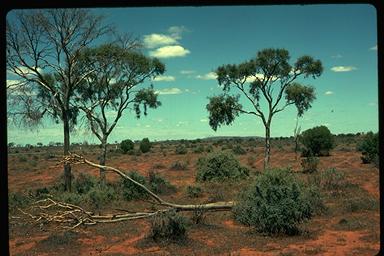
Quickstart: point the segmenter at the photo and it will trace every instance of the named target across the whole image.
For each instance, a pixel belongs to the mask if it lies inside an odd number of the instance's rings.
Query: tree
[[[78,109],[70,104],[74,90],[94,70],[81,74],[76,74],[74,68],[78,61],[79,55],[82,49],[107,32],[110,28],[101,24],[103,17],[94,15],[89,11],[82,9],[47,9],[49,10],[20,11],[13,17],[7,19],[6,35],[7,45],[7,71],[11,72],[19,78],[16,86],[19,92],[13,101],[18,107],[16,113],[28,126],[39,123],[47,115],[51,116],[55,121],[63,123],[64,143],[64,155],[68,155],[70,144],[70,131],[76,123]],[[64,164],[65,188],[71,191],[71,168],[70,164]]]
[[[76,97],[76,104],[84,113],[91,130],[101,143],[102,151],[100,158],[100,165],[105,165],[107,150],[107,143],[108,137],[116,126],[126,109],[133,107],[138,119],[143,111],[146,116],[148,108],[156,108],[162,104],[157,99],[157,95],[152,87],[139,89],[137,88],[147,80],[165,72],[165,66],[158,59],[146,57],[141,53],[131,47],[132,43],[125,44],[115,43],[111,43],[97,47],[84,49],[81,54],[80,59],[77,66],[79,74],[84,73],[92,73],[75,89]],[[101,181],[105,183],[105,171],[101,167],[100,172]]]
[[[303,154],[305,157],[312,156],[328,156],[330,151],[334,146],[334,140],[332,135],[330,131],[327,127],[322,125],[323,126],[319,126],[309,129],[305,130],[301,135],[300,140],[304,147]]]
[[[270,156],[270,129],[273,116],[282,111],[289,105],[296,105],[299,111],[304,111],[308,109],[314,97],[314,90],[307,86],[302,85],[294,81],[301,76],[305,78],[311,76],[315,78],[321,75],[323,68],[320,60],[316,60],[309,56],[303,56],[298,58],[292,67],[288,62],[290,58],[288,51],[284,49],[265,49],[258,52],[256,57],[248,61],[238,64],[220,66],[216,70],[217,80],[224,93],[222,95],[210,97],[209,102],[206,107],[209,113],[209,124],[214,131],[223,124],[228,125],[232,123],[239,114],[246,114],[253,115],[261,119],[265,129],[265,144],[264,169],[268,167]],[[250,103],[250,109],[246,109],[239,102],[241,96]],[[231,89],[237,90],[240,94],[235,95],[231,94]],[[284,96],[285,94],[285,100],[284,104],[280,104]],[[262,105],[262,99],[264,99],[264,105]]]

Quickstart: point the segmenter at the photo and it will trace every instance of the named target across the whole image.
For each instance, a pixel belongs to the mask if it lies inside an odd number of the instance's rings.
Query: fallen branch
[[[180,211],[208,211],[231,210],[234,205],[234,201],[199,204],[177,204],[166,201],[157,195],[145,186],[131,178],[122,171],[116,168],[108,166],[100,165],[88,160],[81,156],[76,154],[68,154],[62,162],[72,164],[85,164],[117,174],[124,179],[128,180],[141,188],[155,201],[153,203],[167,208],[150,212],[136,212],[128,211],[124,214],[116,214],[96,215],[92,212],[85,210],[79,206],[67,203],[54,201],[53,199],[49,198],[35,202],[30,208],[30,212],[19,209],[20,212],[30,217],[36,222],[45,222],[62,224],[65,229],[73,229],[81,225],[94,225],[98,223],[109,223],[146,218],[148,218],[160,213],[173,210]]]

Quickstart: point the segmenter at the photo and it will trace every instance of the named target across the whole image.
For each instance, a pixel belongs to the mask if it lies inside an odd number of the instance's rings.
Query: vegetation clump
[[[242,155],[246,154],[246,150],[241,147],[240,145],[236,145],[232,150],[234,154],[241,155]]]
[[[311,156],[329,156],[330,149],[334,148],[334,141],[331,133],[326,126],[319,126],[307,130],[302,133],[300,137],[300,140],[304,147],[302,154],[304,157]]]
[[[130,200],[139,199],[147,196],[147,195],[144,189],[131,182],[130,180],[124,179],[123,179],[121,183],[123,195],[124,199],[129,201]],[[136,171],[132,171],[129,175],[129,177],[138,182],[144,185],[146,185],[146,181],[145,177],[141,175],[137,172]]]
[[[319,158],[317,157],[312,156],[308,156],[308,157],[302,159],[301,164],[303,173],[310,173],[317,172],[318,169],[317,169],[319,162]]]
[[[148,138],[143,138],[141,142],[140,143],[140,150],[142,153],[146,153],[149,152],[152,146],[152,145]]]
[[[357,149],[359,151],[362,153],[361,159],[364,164],[370,163],[374,162],[378,167],[379,157],[379,137],[378,133],[368,132],[364,137],[363,141],[362,142],[358,144]]]
[[[187,150],[186,146],[185,146],[181,144],[179,145],[177,145],[175,149],[175,153],[178,154],[187,154]]]
[[[156,241],[170,241],[168,240],[174,241],[181,240],[185,239],[186,235],[186,219],[182,216],[176,213],[173,209],[172,211],[161,212],[153,216],[150,223],[151,225],[150,232],[149,236]]]
[[[171,184],[165,179],[153,171],[150,171],[148,174],[148,179],[149,189],[153,192],[157,194],[165,194],[177,191],[175,186]]]
[[[120,147],[123,153],[126,153],[134,149],[134,142],[132,140],[128,139],[125,140],[124,140],[120,143]]]
[[[299,233],[298,225],[305,220],[311,218],[315,210],[310,198],[319,198],[317,191],[313,189],[309,190],[303,185],[289,169],[274,169],[266,170],[262,175],[258,176],[256,180],[247,190],[240,194],[239,201],[233,210],[236,220],[246,225],[254,227],[260,232],[264,232],[270,234],[283,233],[291,235]]]
[[[202,190],[200,186],[194,186],[188,185],[190,186],[187,186],[186,190],[188,197],[192,198],[196,198],[200,196],[201,196],[202,192]]]
[[[249,171],[247,168],[240,166],[239,162],[232,154],[226,153],[214,153],[205,157],[199,158],[197,162],[197,172],[196,181],[222,181],[230,179],[235,180],[242,179],[249,176]]]
[[[175,161],[175,162],[171,164],[170,169],[173,170],[187,170],[188,167],[188,163],[183,161]]]

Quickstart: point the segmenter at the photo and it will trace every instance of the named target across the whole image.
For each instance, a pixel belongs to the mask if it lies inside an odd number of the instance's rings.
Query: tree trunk
[[[265,149],[264,166],[264,170],[266,170],[267,169],[269,165],[270,155],[270,125],[266,125],[265,128]]]
[[[69,155],[70,143],[70,136],[69,119],[67,113],[66,114],[64,110],[63,116],[64,132],[64,156],[68,156]],[[71,172],[71,166],[69,163],[65,163],[67,164],[64,164],[64,178],[65,190],[70,192],[71,190],[71,181],[72,177]]]
[[[105,138],[104,137],[101,144],[102,152],[100,156],[99,164],[104,166],[106,161],[107,147],[107,139]],[[101,185],[105,185],[106,183],[106,177],[105,170],[102,168],[100,168],[100,181]]]

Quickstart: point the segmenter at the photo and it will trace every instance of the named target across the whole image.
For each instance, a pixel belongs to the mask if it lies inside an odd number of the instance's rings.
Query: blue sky
[[[208,126],[208,114],[205,108],[209,97],[222,93],[212,72],[219,66],[225,64],[237,64],[254,57],[258,51],[267,48],[286,48],[290,53],[292,65],[298,56],[309,55],[322,61],[324,68],[323,74],[317,79],[299,79],[300,83],[312,85],[316,88],[317,99],[310,110],[299,120],[303,130],[319,125],[325,125],[335,134],[340,133],[378,131],[378,99],[376,10],[371,5],[333,5],[283,6],[195,7],[94,9],[95,14],[105,14],[106,22],[115,24],[118,31],[130,33],[143,40],[145,47],[143,51],[146,55],[159,58],[166,66],[166,73],[152,82],[159,95],[162,106],[154,110],[150,109],[147,117],[136,119],[134,113],[127,112],[109,138],[110,142],[119,141],[126,138],[137,139],[147,137],[151,140],[178,139],[190,139],[214,136],[264,136],[264,128],[260,120],[252,116],[239,116],[232,125],[220,127],[216,133]],[[62,125],[55,125],[48,121],[37,131],[24,130],[8,125],[8,141],[22,144],[55,141],[62,141]],[[272,136],[291,136],[295,125],[295,107],[291,107],[273,117],[271,132]],[[98,143],[97,139],[86,129],[80,127],[72,135],[72,142],[81,142],[85,140],[89,142]]]

